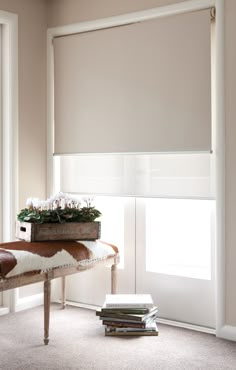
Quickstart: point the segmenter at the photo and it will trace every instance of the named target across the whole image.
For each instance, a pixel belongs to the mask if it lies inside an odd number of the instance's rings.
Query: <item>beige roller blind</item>
[[[210,14],[209,10],[162,18],[124,26],[54,38],[55,124],[55,154],[74,153],[121,153],[195,151],[211,150],[211,85]]]

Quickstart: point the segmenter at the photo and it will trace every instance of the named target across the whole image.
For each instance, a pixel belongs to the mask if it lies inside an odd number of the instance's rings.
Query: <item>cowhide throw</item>
[[[0,278],[5,278],[14,276],[33,271],[44,272],[57,267],[72,266],[84,265],[92,263],[98,260],[113,256],[119,252],[116,246],[99,241],[61,241],[39,242],[32,242],[17,241],[13,242],[5,243],[0,244]]]

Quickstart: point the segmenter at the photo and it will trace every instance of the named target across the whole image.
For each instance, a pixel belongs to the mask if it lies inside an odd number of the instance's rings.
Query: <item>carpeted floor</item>
[[[101,370],[121,370],[125,369],[134,370],[196,370],[211,370],[236,369],[236,343],[216,338],[211,335],[163,325],[159,325],[159,337],[104,337],[104,329],[94,311],[68,306],[65,311],[61,310],[59,305],[52,305],[51,313],[50,342],[48,346],[43,345],[43,306],[21,312],[0,317],[0,370],[7,370],[17,369],[22,370],[54,370],[59,369],[64,370],[88,370],[92,369]]]

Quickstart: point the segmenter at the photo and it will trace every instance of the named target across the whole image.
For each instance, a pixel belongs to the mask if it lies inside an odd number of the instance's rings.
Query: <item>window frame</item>
[[[0,211],[1,233],[0,237],[3,242],[14,239],[15,216],[18,204],[18,15],[0,10],[0,18],[2,47],[1,52],[1,67],[2,72],[1,81],[1,118],[0,123],[1,129],[0,142],[1,152],[0,175]],[[2,303],[4,307],[0,308],[2,314],[15,309],[15,291],[4,292],[2,296]]]
[[[54,118],[54,96],[53,88],[54,84],[53,77],[54,73],[53,64],[53,39],[55,36],[66,35],[78,32],[126,24],[132,22],[142,21],[155,18],[194,11],[211,7],[216,7],[216,12],[215,33],[216,37],[215,44],[215,58],[216,62],[214,76],[215,88],[213,94],[214,105],[213,110],[213,147],[217,148],[216,157],[216,265],[217,272],[216,283],[216,304],[217,308],[216,327],[216,336],[227,337],[228,333],[225,318],[226,307],[225,294],[225,124],[224,67],[224,0],[191,0],[165,6],[99,20],[85,22],[59,27],[48,29],[47,47],[48,63],[48,111],[47,116],[48,120],[47,143],[48,154],[47,161],[47,191],[49,196],[53,191],[54,167],[53,168]]]

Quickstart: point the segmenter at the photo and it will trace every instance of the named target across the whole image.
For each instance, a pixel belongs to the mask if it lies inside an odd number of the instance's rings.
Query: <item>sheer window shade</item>
[[[210,17],[209,10],[195,12],[152,20],[125,26],[54,38],[55,123],[55,135],[54,154],[85,153],[119,153],[197,151],[211,150],[211,114]]]
[[[177,154],[113,155],[74,155],[54,156],[55,180],[54,187],[56,192],[60,191],[74,193],[100,195],[126,196],[176,197],[199,198],[207,199],[215,197],[215,187],[213,182],[214,156],[209,153],[194,153],[188,154],[181,153]]]

